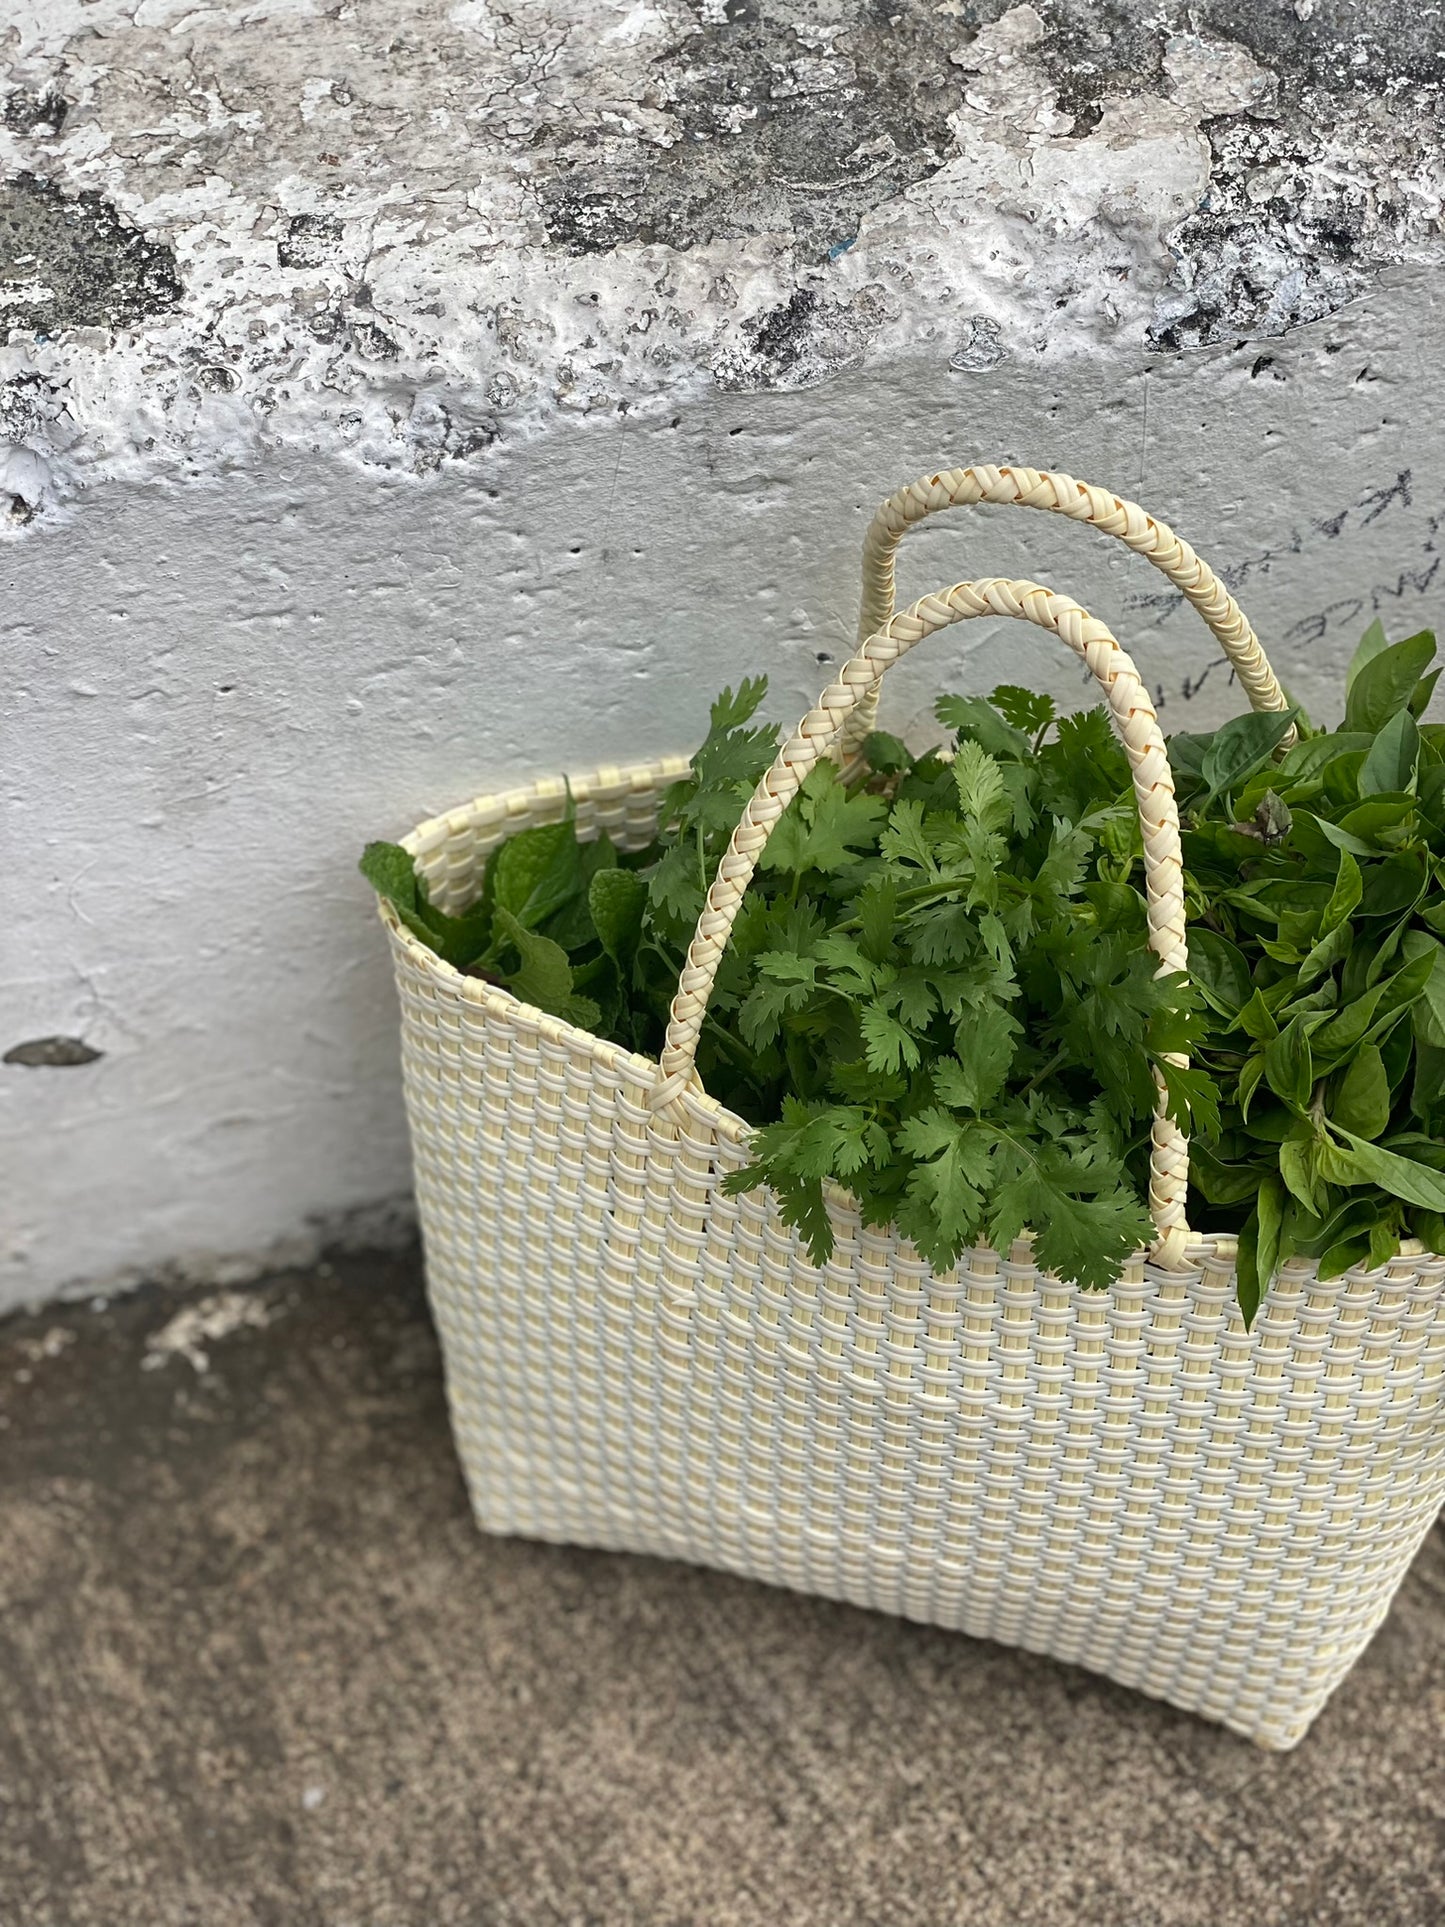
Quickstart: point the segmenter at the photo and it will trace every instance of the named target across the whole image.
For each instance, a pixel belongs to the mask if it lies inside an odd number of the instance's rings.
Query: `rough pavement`
[[[1073,1670],[951,1635],[661,1562],[484,1539],[472,1528],[447,1435],[438,1360],[413,1259],[351,1259],[229,1296],[145,1292],[105,1308],[61,1306],[0,1326],[0,1914],[4,1927],[753,1927],[1430,1927],[1445,1916],[1445,1534],[1434,1532],[1383,1630],[1300,1750],[1280,1757]]]

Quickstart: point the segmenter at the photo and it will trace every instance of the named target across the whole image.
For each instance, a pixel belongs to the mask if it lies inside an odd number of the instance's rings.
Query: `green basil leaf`
[[[1331,1121],[1343,1128],[1371,1140],[1378,1138],[1388,1125],[1391,1107],[1390,1087],[1381,1053],[1376,1045],[1367,1045],[1360,1050],[1345,1069],[1329,1110]]]
[[[1251,712],[1233,719],[1215,732],[1203,762],[1201,774],[1211,799],[1227,792],[1263,765],[1296,722],[1299,712],[1293,707],[1285,711]]]
[[[1243,1117],[1247,1119],[1251,1102],[1264,1073],[1264,1061],[1262,1052],[1254,1052],[1246,1060],[1240,1073],[1236,1099]]]
[[[1390,833],[1404,828],[1416,811],[1416,799],[1407,792],[1373,795],[1343,814],[1336,825],[1347,833],[1370,841],[1385,853],[1398,846],[1400,837],[1390,840]]]
[[[1320,975],[1331,971],[1350,953],[1354,940],[1353,928],[1347,921],[1336,927],[1312,947],[1299,966],[1299,982],[1302,987],[1312,982]]]
[[[1309,781],[1342,756],[1369,751],[1374,739],[1370,733],[1339,731],[1305,739],[1293,745],[1275,771],[1276,788],[1290,789]]]
[[[1325,1208],[1324,1193],[1317,1173],[1314,1138],[1302,1139],[1287,1139],[1280,1145],[1279,1160],[1280,1174],[1289,1191],[1315,1217],[1321,1216]]]
[[[1427,867],[1413,855],[1401,852],[1385,861],[1374,864],[1364,874],[1364,886],[1357,914],[1361,918],[1396,915],[1415,906],[1426,888],[1429,879]]]
[[[1259,1171],[1255,1166],[1227,1163],[1215,1157],[1206,1146],[1194,1141],[1189,1147],[1189,1181],[1207,1203],[1218,1206],[1229,1206],[1256,1199],[1259,1183]]]
[[[1347,1151],[1331,1144],[1322,1144],[1319,1159],[1320,1171],[1333,1183],[1374,1185],[1409,1204],[1430,1210],[1445,1211],[1445,1175],[1417,1162],[1397,1155],[1346,1130],[1341,1131],[1348,1141]]]
[[[1408,704],[1419,681],[1435,655],[1435,637],[1424,633],[1377,651],[1360,664],[1348,688],[1344,729],[1379,733]]]
[[[1206,927],[1195,927],[1187,933],[1188,975],[1211,1006],[1225,1016],[1235,1016],[1252,995],[1253,986],[1248,965],[1243,952],[1225,937]]]
[[[1268,1007],[1262,989],[1256,988],[1238,1012],[1236,1023],[1249,1037],[1258,1042],[1269,1042],[1278,1036],[1280,1028]]]
[[[1430,957],[1432,966],[1413,1011],[1415,1034],[1420,1044],[1439,1049],[1445,1046],[1445,946],[1436,938],[1422,931],[1412,930],[1406,933],[1402,947],[1407,960],[1412,963],[1422,956]]]
[[[1437,667],[1420,679],[1410,699],[1409,712],[1417,719],[1424,715],[1442,673],[1442,667]]]
[[[1358,778],[1359,793],[1362,798],[1379,795],[1396,795],[1413,789],[1420,748],[1420,739],[1416,722],[1407,707],[1392,717],[1380,732],[1362,764]]]
[[[1375,846],[1363,838],[1343,829],[1336,824],[1322,817],[1304,812],[1297,812],[1294,820],[1297,832],[1303,825],[1307,836],[1313,831],[1338,850],[1346,851],[1357,857],[1371,857],[1380,854]]]
[[[1168,738],[1166,746],[1171,767],[1180,794],[1187,794],[1201,785],[1204,760],[1213,741],[1212,734],[1196,734],[1179,731]]]
[[[1432,1045],[1419,1044],[1416,1053],[1416,1066],[1411,1098],[1411,1110],[1420,1122],[1428,1126],[1435,1120],[1445,1114],[1445,1050]]]
[[[1277,1175],[1266,1175],[1261,1184],[1257,1209],[1256,1260],[1262,1297],[1268,1289],[1279,1263],[1280,1238],[1283,1222],[1286,1195],[1282,1181]]]
[[[1358,1235],[1337,1243],[1328,1248],[1320,1258],[1317,1266],[1318,1276],[1323,1283],[1341,1276],[1346,1271],[1367,1263],[1369,1256],[1369,1237]]]
[[[1294,1109],[1303,1113],[1309,1103],[1313,1086],[1313,1067],[1310,1040],[1305,1028],[1306,1019],[1294,1018],[1280,1035],[1265,1044],[1263,1053],[1264,1073],[1270,1087],[1279,1098]]]
[[[1236,1265],[1237,1281],[1237,1296],[1245,1329],[1250,1329],[1264,1293],[1259,1258],[1259,1221],[1257,1208],[1250,1215],[1239,1235]]]
[[[1352,656],[1346,672],[1346,694],[1351,691],[1361,670],[1374,658],[1390,647],[1388,637],[1380,618],[1376,617],[1364,633]]]
[[[1363,888],[1359,866],[1352,853],[1342,849],[1339,854],[1334,888],[1321,916],[1319,931],[1321,937],[1327,936],[1350,917],[1361,899]]]

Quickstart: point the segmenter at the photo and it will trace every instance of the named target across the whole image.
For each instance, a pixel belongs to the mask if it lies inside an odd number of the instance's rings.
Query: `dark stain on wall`
[[[126,328],[173,308],[183,296],[172,248],[125,224],[116,207],[94,191],[70,197],[33,175],[21,174],[0,184],[0,291],[6,296],[1,312],[8,328],[53,335],[68,327]]]

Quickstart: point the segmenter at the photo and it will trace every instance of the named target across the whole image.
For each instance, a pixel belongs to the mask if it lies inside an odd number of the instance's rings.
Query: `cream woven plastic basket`
[[[608,1044],[443,963],[387,914],[402,1004],[405,1081],[431,1296],[443,1344],[454,1433],[478,1520],[486,1530],[678,1557],[1006,1642],[1083,1665],[1281,1749],[1296,1743],[1380,1622],[1445,1493],[1445,1261],[1404,1250],[1386,1266],[1322,1283],[1304,1263],[1285,1266],[1248,1334],[1235,1305],[1232,1243],[1191,1235],[1184,1221],[1187,1147],[1162,1115],[1154,1126],[1151,1207],[1160,1239],[1105,1293],[1079,1292],[1036,1268],[1026,1240],[1004,1255],[980,1248],[938,1276],[896,1234],[867,1229],[840,1197],[835,1258],[815,1268],[765,1191],[726,1199],[719,1180],[744,1162],[745,1124],[697,1089],[691,1059],[714,974],[761,845],[816,759],[862,740],[885,668],[935,629],[977,615],[1021,617],[1059,636],[1098,677],[1132,766],[1144,830],[1152,945],[1167,968],[1187,965],[1177,817],[1158,721],[1133,665],[1104,626],[1042,586],[994,579],[963,584],[893,616],[892,554],[905,528],[935,508],[982,501],[1052,509],[1116,534],[1160,568],[1204,615],[1257,708],[1285,705],[1243,614],[1192,551],[1136,506],[1063,475],[979,466],[930,477],[883,505],[867,540],[861,648],[788,741],[749,804],[711,891],[683,972],[660,1065]],[[465,907],[497,841],[563,814],[568,786],[558,779],[475,801],[419,827],[406,842],[443,909]],[[570,779],[579,830],[638,848],[651,839],[661,792],[687,765],[676,759]]]

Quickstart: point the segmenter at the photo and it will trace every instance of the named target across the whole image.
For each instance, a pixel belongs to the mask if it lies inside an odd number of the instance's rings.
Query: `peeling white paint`
[[[1061,370],[1078,355],[1137,353],[1152,322],[1185,327],[1200,301],[1241,309],[1241,333],[1271,332],[1348,300],[1382,264],[1438,261],[1442,179],[1436,89],[1397,88],[1382,121],[1363,104],[1290,122],[1313,156],[1283,159],[1308,232],[1277,215],[1231,252],[1181,225],[1212,189],[1206,119],[1236,116],[1244,140],[1273,107],[1275,80],[1244,47],[1161,25],[1163,95],[1137,89],[1106,102],[1099,124],[1081,132],[1061,98],[1050,24],[1033,5],[1015,6],[970,38],[960,20],[951,57],[967,88],[951,121],[954,149],[918,183],[882,197],[824,261],[808,255],[787,228],[703,239],[684,249],[634,240],[580,258],[549,238],[548,188],[577,165],[617,169],[618,218],[626,226],[628,183],[672,152],[702,153],[685,122],[697,58],[693,8],[612,0],[444,8],[438,0],[394,0],[385,12],[292,0],[196,7],[185,0],[28,2],[8,10],[9,61],[16,84],[60,90],[68,105],[60,134],[0,131],[0,169],[36,169],[65,192],[99,191],[135,226],[174,249],[182,302],[118,341],[81,327],[0,348],[0,375],[39,381],[24,445],[49,465],[44,506],[108,478],[149,483],[281,451],[323,449],[366,466],[416,473],[494,436],[542,433],[557,415],[670,406],[712,383],[795,386],[861,363],[879,368],[929,338],[945,344],[960,313],[992,316],[1016,353]],[[860,67],[847,53],[858,7],[795,11],[762,99],[795,99],[799,116],[841,114],[859,99]],[[1313,274],[1300,260],[1328,228],[1344,182],[1362,210],[1356,262]],[[756,335],[803,288],[812,314],[796,353],[759,354]],[[335,245],[307,267],[285,266],[289,223],[319,213],[339,224]],[[887,172],[904,128],[868,122],[848,179]],[[414,430],[418,396],[449,416],[440,446]],[[733,133],[757,121],[760,103],[741,100]],[[713,142],[725,173],[728,133]]]

